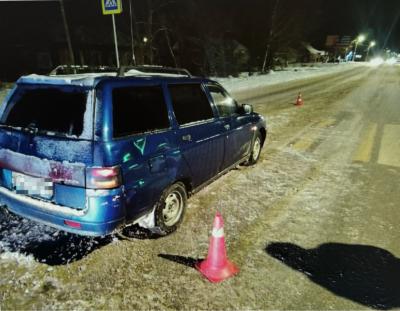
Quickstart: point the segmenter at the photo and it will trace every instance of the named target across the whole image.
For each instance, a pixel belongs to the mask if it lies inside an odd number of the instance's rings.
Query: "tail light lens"
[[[121,171],[119,165],[114,167],[99,167],[101,168],[95,167],[87,168],[86,175],[86,187],[92,189],[111,189],[119,187],[121,184]]]
[[[82,227],[82,225],[78,222],[68,220],[64,220],[64,224],[70,227],[77,229],[81,229]]]

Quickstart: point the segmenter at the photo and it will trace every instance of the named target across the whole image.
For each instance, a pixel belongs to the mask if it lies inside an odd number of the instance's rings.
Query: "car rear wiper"
[[[23,128],[23,130],[28,132],[29,133],[33,135],[33,134],[37,134],[39,131],[39,130],[36,125],[35,123],[30,123],[28,126]]]

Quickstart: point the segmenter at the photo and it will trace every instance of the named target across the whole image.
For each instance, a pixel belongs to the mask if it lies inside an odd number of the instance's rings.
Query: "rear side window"
[[[87,92],[80,89],[73,89],[69,90],[65,89],[49,88],[29,89],[21,89],[10,102],[10,106],[6,110],[5,116],[2,121],[7,125],[24,128],[34,128],[40,131],[53,132],[61,134],[81,136],[83,129],[83,125],[87,99]]]
[[[113,99],[113,134],[116,138],[130,135],[169,128],[168,110],[164,100],[163,91],[161,86],[144,86],[142,87],[131,87],[115,88],[112,93]]]
[[[171,94],[173,107],[178,124],[181,125],[206,120],[213,118],[213,112],[210,104],[200,84],[184,84],[180,85],[170,85],[169,88]]]

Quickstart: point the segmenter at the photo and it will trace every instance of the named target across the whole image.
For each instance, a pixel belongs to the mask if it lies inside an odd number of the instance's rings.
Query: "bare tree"
[[[65,32],[68,48],[70,60],[70,64],[73,65],[75,65],[75,59],[72,47],[72,45],[70,33],[66,17],[65,9],[63,0],[60,0],[60,8],[64,26]]]
[[[175,67],[178,67],[178,64],[172,47],[169,33],[169,29],[168,29],[165,27],[164,29],[165,37],[168,47],[169,51],[174,62]]]
[[[165,25],[160,25],[159,21],[160,17],[156,20],[161,13],[162,9],[174,3],[174,1],[150,0],[146,0],[146,15],[144,18],[143,22],[137,22],[143,24],[144,28],[144,36],[141,41],[142,43],[143,41],[144,60],[146,63],[146,59],[149,64],[154,64],[154,51],[156,50],[155,43],[155,38],[158,33],[167,29]],[[166,34],[168,44],[170,45],[170,37]],[[175,57],[171,48],[172,54],[173,59]]]
[[[262,68],[262,72],[265,72],[266,70],[267,64],[268,58],[269,60],[271,50],[271,46],[273,39],[275,31],[275,24],[277,16],[280,0],[275,0],[275,4],[272,12],[271,21],[270,31],[269,34],[268,41],[264,58],[264,60]]]
[[[277,62],[281,64],[286,63],[288,54],[292,54],[296,51],[299,56],[303,48],[301,43],[313,28],[313,20],[314,16],[310,16],[310,6],[318,7],[319,2],[307,2],[300,4],[295,4],[291,1],[285,0],[275,0],[271,14],[271,22],[268,39],[263,61],[262,70],[264,72],[274,67],[274,63]]]

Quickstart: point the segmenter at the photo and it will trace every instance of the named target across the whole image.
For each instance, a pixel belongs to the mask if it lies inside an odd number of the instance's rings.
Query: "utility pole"
[[[354,62],[356,59],[356,57],[358,45],[365,41],[366,38],[364,34],[363,36],[362,34],[360,35],[356,38],[355,43],[354,53],[352,61]]]
[[[134,43],[133,26],[133,21],[132,4],[132,0],[129,0],[130,14],[130,25],[131,39],[132,57],[132,61],[135,66],[136,66],[136,59],[134,49]]]
[[[65,33],[67,41],[68,48],[70,60],[70,64],[73,65],[75,65],[75,59],[72,47],[71,39],[68,25],[65,12],[64,4],[63,0],[59,0],[60,4],[61,13],[62,15]]]
[[[366,61],[370,60],[369,59],[369,55],[371,47],[372,49],[376,44],[376,42],[375,41],[371,41],[369,45],[368,46],[367,50]]]

